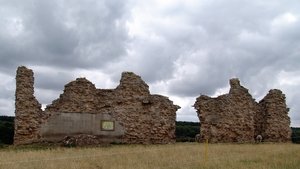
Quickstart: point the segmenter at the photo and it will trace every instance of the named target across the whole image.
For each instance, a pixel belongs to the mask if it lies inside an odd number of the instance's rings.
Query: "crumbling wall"
[[[198,97],[194,105],[198,115],[201,125],[200,129],[201,141],[208,140],[215,143],[220,142],[253,142],[257,135],[262,135],[264,140],[264,141],[281,142],[285,142],[290,140],[291,131],[289,127],[290,121],[285,101],[285,97],[280,90],[270,90],[269,94],[259,103],[256,102],[249,93],[247,89],[240,85],[239,79],[230,79],[230,89],[229,94],[222,95],[216,98],[212,98],[203,95]]]
[[[251,96],[248,92],[248,90],[241,86],[238,79],[231,79],[230,84],[231,88],[229,94],[223,95],[216,98],[211,98],[207,96],[200,96],[197,100],[194,106],[197,110],[201,125],[200,132],[202,142],[207,139],[211,142],[246,142],[253,141],[254,131],[254,122],[255,102]]]
[[[29,115],[33,122],[39,121],[35,125],[35,131],[30,134],[33,138],[31,141],[42,142],[63,142],[66,135],[76,138],[79,135],[88,135],[88,139],[97,139],[91,142],[99,143],[108,142],[137,143],[149,144],[154,143],[170,143],[175,142],[175,130],[176,112],[180,107],[176,105],[166,97],[158,95],[151,95],[147,84],[138,76],[131,72],[123,72],[120,82],[116,89],[96,89],[95,85],[84,78],[79,78],[65,85],[64,91],[58,99],[54,100],[51,104],[47,106],[43,113],[40,109],[35,109],[31,107],[20,107],[19,111],[30,110],[30,112],[20,113],[16,113],[17,121],[23,125],[23,121],[18,121],[19,117],[24,116],[27,122]],[[102,131],[101,127],[102,121],[112,121],[115,127],[110,131]],[[19,86],[23,90],[27,90],[28,86]],[[16,128],[16,138],[19,137],[18,130]],[[21,84],[17,80],[17,86]],[[36,113],[38,116],[31,116]],[[44,117],[40,119],[40,114]],[[33,87],[31,87],[32,92],[33,94]],[[27,129],[26,132],[31,133]],[[30,126],[34,124],[27,124]],[[25,138],[22,140],[29,140]]]
[[[116,94],[117,98],[114,108],[115,116],[123,125],[125,129],[124,142],[131,143],[166,143],[175,142],[176,112],[180,107],[175,105],[166,97],[158,95],[152,95],[150,94],[148,85],[138,76],[130,72],[124,72],[120,81],[120,85],[116,89]]]
[[[60,95],[59,99],[54,100],[51,105],[47,105],[46,109],[44,110],[47,112],[74,112],[81,113],[79,112],[90,113],[95,113],[96,109],[97,101],[96,95],[97,93],[95,85],[91,83],[91,82],[84,78],[77,78],[76,80],[69,83],[65,85],[64,92]]]
[[[25,144],[30,143],[39,138],[39,130],[40,126],[43,116],[40,103],[37,100],[34,95],[34,82],[33,71],[23,66],[17,69],[16,81],[15,104],[15,123],[14,144],[16,145],[21,144]]]
[[[290,119],[288,115],[289,110],[286,105],[285,96],[281,91],[277,89],[272,89],[274,90],[270,90],[268,94],[259,102],[259,105],[262,109],[264,113],[263,126],[263,130],[261,134],[263,137],[265,141],[276,142],[285,142],[290,141],[291,137],[291,130],[289,126],[290,124]]]

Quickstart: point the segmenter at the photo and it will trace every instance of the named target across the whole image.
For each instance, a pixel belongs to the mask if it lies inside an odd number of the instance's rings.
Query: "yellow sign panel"
[[[101,130],[108,131],[114,131],[115,130],[115,126],[114,121],[104,120],[102,120],[101,123]]]

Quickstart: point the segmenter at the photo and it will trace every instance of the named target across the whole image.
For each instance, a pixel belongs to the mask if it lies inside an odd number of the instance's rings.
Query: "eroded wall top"
[[[42,110],[41,109],[41,104],[37,100],[34,95],[34,82],[33,71],[22,66],[17,69],[16,79],[15,106],[15,127],[14,140],[14,144],[24,144],[32,142],[39,137],[38,133],[39,127],[43,118]]]
[[[15,139],[16,144],[35,142],[45,142],[49,141],[62,142],[63,136],[71,136],[91,134],[92,136],[87,138],[95,138],[94,143],[100,143],[105,140],[109,142],[136,143],[168,143],[175,142],[175,130],[176,112],[180,107],[176,105],[166,97],[159,95],[151,95],[149,91],[149,86],[137,75],[131,72],[123,72],[120,83],[115,89],[97,89],[93,83],[84,78],[79,78],[65,85],[64,91],[59,97],[46,107],[45,111],[40,111],[40,105],[33,95],[33,72],[25,67],[20,68],[28,73],[17,72],[16,109],[16,117],[18,126],[34,126],[34,133],[26,129],[22,139],[24,142]],[[100,125],[103,121],[112,121],[116,128],[110,131],[102,131]],[[15,132],[17,133],[15,138],[20,138],[20,127],[17,127]],[[20,96],[24,96],[22,100],[18,99]],[[28,120],[32,123],[25,124]],[[25,100],[27,104],[23,105]]]
[[[251,95],[249,94],[247,89],[240,85],[239,79],[230,79],[230,89],[229,94],[222,95],[216,98],[212,98],[203,95],[197,98],[194,106],[197,111],[198,115],[201,125],[200,132],[202,140],[208,140],[211,142],[247,142],[253,140],[254,130],[254,116],[256,108],[255,106],[255,102]]]
[[[201,125],[200,132],[202,141],[207,140],[211,142],[253,142],[257,135],[262,135],[264,140],[264,141],[281,142],[289,141],[290,137],[290,119],[288,116],[288,110],[286,106],[284,94],[279,89],[271,90],[265,98],[258,103],[252,98],[247,89],[240,85],[240,81],[236,78],[230,80],[230,90],[228,94],[223,95],[213,98],[203,95],[198,97],[194,105],[198,115]]]

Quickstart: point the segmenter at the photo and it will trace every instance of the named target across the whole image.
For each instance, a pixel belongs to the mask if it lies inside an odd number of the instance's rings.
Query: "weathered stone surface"
[[[81,146],[85,146],[101,144],[106,143],[102,141],[103,139],[98,137],[98,136],[86,134],[77,134],[79,135],[69,136],[65,136],[63,140],[62,141],[62,145],[68,147]]]
[[[43,114],[41,108],[41,106],[34,96],[34,86],[33,88],[34,82],[33,71],[23,66],[17,69],[16,82],[16,89],[15,98],[16,96],[15,105],[15,126],[14,143],[15,145],[22,144],[30,143],[39,138],[39,129],[41,122],[43,118]]]
[[[16,113],[17,121],[22,127],[24,121],[30,120],[39,122],[35,124],[35,131],[31,132],[26,129],[25,130],[33,139],[22,138],[26,143],[35,142],[43,142],[47,141],[60,142],[64,140],[65,136],[72,138],[77,138],[77,135],[91,135],[95,136],[94,141],[96,143],[110,142],[137,143],[149,144],[154,143],[170,143],[175,142],[175,128],[176,112],[180,107],[175,105],[166,97],[158,95],[151,95],[147,84],[138,76],[131,72],[123,72],[119,86],[115,89],[96,89],[94,84],[84,78],[79,78],[65,85],[64,91],[59,98],[53,101],[52,104],[47,106],[44,112],[42,112],[36,99],[30,100],[28,104],[37,104],[39,107],[33,110],[32,107],[21,106]],[[104,120],[109,120],[114,122],[118,127],[111,131],[101,131],[100,123]],[[33,96],[33,86],[21,86],[17,80],[17,86],[24,91],[29,90],[32,92],[24,94],[26,97]],[[20,131],[16,129],[16,137],[18,139]],[[17,91],[16,98],[20,95]],[[32,79],[31,83],[33,83],[33,76],[31,75]],[[81,123],[86,123],[83,127]],[[17,72],[17,77],[20,76]],[[30,128],[33,125],[29,124]],[[26,74],[21,76],[28,76]]]
[[[97,104],[96,91],[95,85],[91,83],[91,82],[84,78],[77,78],[76,80],[71,82],[66,85],[65,86],[64,93],[60,95],[59,99],[53,101],[52,104],[47,106],[46,108],[46,112],[75,112],[79,113],[80,112],[91,113],[95,112],[96,104]]]
[[[285,96],[280,90],[275,89],[271,90],[270,90],[268,94],[259,102],[259,106],[261,107],[263,116],[262,121],[263,121],[261,134],[263,137],[265,141],[276,142],[285,142],[290,141],[291,137],[291,130],[289,126],[290,124],[290,119],[288,115],[289,110],[286,105]]]
[[[194,105],[198,115],[201,125],[200,131],[201,141],[208,140],[213,143],[222,142],[254,142],[255,138],[259,134],[263,136],[264,141],[271,141],[276,142],[289,141],[291,132],[289,127],[290,121],[288,114],[288,110],[285,103],[285,97],[280,90],[271,90],[267,96],[258,104],[249,93],[247,89],[240,85],[239,79],[230,79],[230,89],[229,94],[222,95],[216,98],[212,98],[203,95],[198,97]]]
[[[207,139],[211,142],[245,142],[254,140],[254,126],[255,102],[251,96],[248,92],[249,91],[240,85],[238,79],[231,79],[230,82],[231,88],[229,94],[220,96],[216,98],[211,98],[207,96],[200,96],[197,100],[194,106],[197,110],[198,114],[201,124],[200,133],[202,141]]]

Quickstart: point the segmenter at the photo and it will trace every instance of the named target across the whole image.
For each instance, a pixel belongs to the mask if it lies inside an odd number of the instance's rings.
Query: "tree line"
[[[193,122],[177,121],[176,124],[176,141],[179,142],[193,142],[194,140],[195,135],[199,133],[200,129],[200,123],[198,122]],[[3,144],[13,144],[14,128],[14,117],[10,116],[0,116],[0,145]],[[292,134],[291,139],[293,143],[300,143],[300,128],[298,128],[292,127]]]
[[[14,128],[14,117],[8,116],[0,116],[0,144],[13,144]]]

